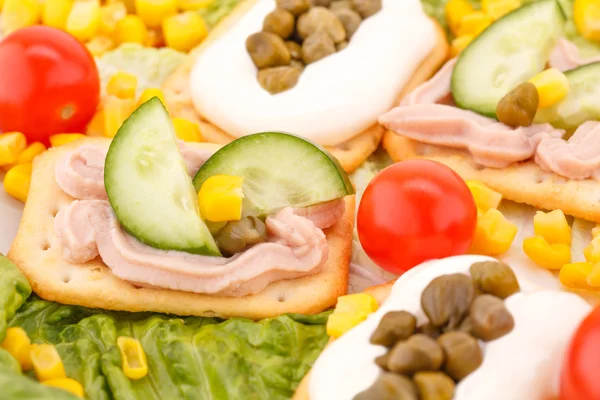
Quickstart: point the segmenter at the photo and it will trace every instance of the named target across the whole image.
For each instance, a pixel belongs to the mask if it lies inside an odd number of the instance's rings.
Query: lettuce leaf
[[[241,0],[214,0],[208,7],[200,9],[199,12],[202,16],[207,25],[208,28],[211,29],[226,16],[239,4]]]

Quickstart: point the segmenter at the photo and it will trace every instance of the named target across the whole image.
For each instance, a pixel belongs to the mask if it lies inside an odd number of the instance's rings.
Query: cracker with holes
[[[165,98],[171,114],[198,122],[205,140],[224,144],[244,135],[257,132],[275,130],[295,133],[326,147],[341,163],[346,171],[352,172],[379,146],[384,130],[377,122],[377,117],[394,105],[396,101],[432,75],[446,59],[448,47],[445,35],[438,23],[426,17],[418,0],[403,1],[383,0],[381,10],[338,10],[332,2],[331,9],[316,7],[305,10],[285,10],[286,3],[282,1],[276,11],[273,0],[245,0],[211,32],[201,46],[193,51],[189,61],[180,67],[164,84]],[[329,43],[331,54],[315,56],[314,51],[330,38],[319,38],[310,21],[319,18],[327,19],[338,28],[337,45]],[[295,23],[301,36],[290,37]]]
[[[335,304],[337,297],[346,293],[354,216],[354,190],[341,166],[331,155],[307,141],[292,135],[277,133],[249,135],[221,148],[214,144],[177,142],[169,116],[157,97],[139,107],[123,125],[114,139],[90,138],[49,150],[35,160],[29,195],[20,227],[8,256],[24,272],[38,296],[58,302],[112,310],[165,312],[180,315],[263,318],[289,313],[317,313]]]

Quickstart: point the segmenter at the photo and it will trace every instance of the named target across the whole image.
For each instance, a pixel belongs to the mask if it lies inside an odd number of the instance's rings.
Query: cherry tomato
[[[67,33],[55,28],[44,26],[34,26],[18,30],[0,41],[0,132],[18,131],[24,133],[30,142],[37,141],[48,143],[47,137],[53,134],[83,132],[95,112],[100,97],[100,81],[98,71],[92,56],[79,41]]]
[[[380,172],[368,185],[360,203],[357,218],[357,228],[360,241],[367,255],[382,268],[394,273],[399,274],[427,260],[463,254],[471,244],[476,226],[477,210],[473,197],[465,182],[451,169],[437,162],[426,160],[411,160],[394,164]]]
[[[560,400],[600,400],[600,381],[597,376],[600,371],[600,307],[597,307],[584,319],[573,336],[565,357],[561,376],[560,395]]]

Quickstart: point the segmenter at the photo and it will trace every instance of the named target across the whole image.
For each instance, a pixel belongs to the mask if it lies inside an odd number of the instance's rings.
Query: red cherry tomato
[[[99,102],[100,82],[98,71],[92,56],[82,44],[72,36],[58,29],[45,26],[34,26],[18,30],[0,41],[0,132],[18,131],[24,133],[30,141],[41,141],[47,143],[47,139],[51,134],[82,132],[92,117]]]
[[[560,393],[560,400],[600,400],[600,381],[597,376],[600,371],[600,307],[597,307],[584,319],[572,338],[571,342],[565,357],[563,367],[561,378]]]
[[[394,164],[380,172],[367,187],[360,203],[357,218],[357,227],[359,239],[367,255],[382,268],[394,273],[400,274],[426,260],[463,254],[471,244],[476,226],[477,210],[473,197],[465,182],[451,169],[437,162],[426,160],[411,160]]]

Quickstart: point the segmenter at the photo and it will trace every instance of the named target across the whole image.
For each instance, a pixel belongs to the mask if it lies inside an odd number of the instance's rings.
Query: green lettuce
[[[19,326],[25,330],[33,343],[49,343],[55,345],[64,363],[67,375],[79,381],[84,387],[87,398],[92,400],[201,399],[289,399],[329,340],[324,328],[329,312],[311,316],[290,314],[257,322],[239,318],[224,320],[213,318],[188,317],[180,318],[161,314],[113,312],[60,304],[43,300],[34,295],[28,298],[32,289],[17,268],[4,257],[0,256],[0,308],[0,334],[4,337],[6,326]],[[75,398],[63,391],[41,385],[30,375],[21,375],[15,360],[2,349],[0,353],[0,392],[14,400],[64,400]],[[139,339],[148,358],[149,374],[140,380],[128,380],[122,371],[120,353],[115,343],[120,335]]]
[[[226,16],[239,4],[241,0],[215,0],[207,7],[199,10],[199,11],[207,25],[208,28],[211,29]]]

